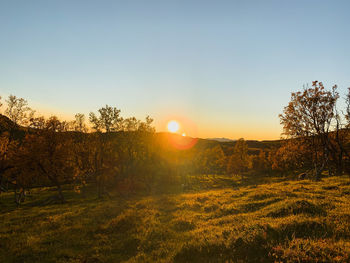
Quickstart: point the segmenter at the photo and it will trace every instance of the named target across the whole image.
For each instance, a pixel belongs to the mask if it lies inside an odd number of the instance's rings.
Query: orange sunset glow
[[[49,0],[0,0],[0,97],[0,263],[83,262],[167,262],[171,263],[222,262],[323,262],[350,263],[350,1],[219,0],[215,1],[185,0]]]

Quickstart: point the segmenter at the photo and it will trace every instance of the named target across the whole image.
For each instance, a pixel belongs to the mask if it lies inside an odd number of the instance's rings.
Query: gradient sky
[[[0,0],[0,96],[13,94],[27,99],[32,107],[46,114],[54,113],[69,119],[77,112],[87,113],[107,104],[120,108],[124,117],[133,115],[142,119],[148,114],[153,117],[158,131],[165,130],[167,121],[172,118],[179,119],[186,134],[202,137],[219,137],[255,139],[278,139],[281,132],[278,116],[289,101],[291,92],[302,89],[303,85],[315,80],[323,81],[328,88],[337,83],[342,94],[350,84],[350,1],[213,1],[170,1],[166,0],[114,1],[78,1]]]

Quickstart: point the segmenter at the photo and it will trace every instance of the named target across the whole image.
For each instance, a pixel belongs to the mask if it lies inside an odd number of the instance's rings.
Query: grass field
[[[256,184],[246,183],[247,179],[208,176],[197,182],[194,188],[183,193],[177,193],[146,195],[137,195],[122,197],[116,194],[109,199],[101,201],[96,199],[92,192],[84,197],[66,188],[67,203],[62,205],[43,205],[40,200],[54,194],[50,188],[33,190],[32,195],[22,207],[15,209],[11,203],[12,194],[1,194],[0,199],[0,262],[350,262],[350,180],[349,176],[324,178],[321,182],[276,179],[268,182],[262,181]]]

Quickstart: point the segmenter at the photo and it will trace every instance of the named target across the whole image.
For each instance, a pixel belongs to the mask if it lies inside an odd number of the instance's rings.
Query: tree
[[[8,190],[9,185],[14,188],[15,198],[17,205],[23,200],[24,188],[28,181],[26,177],[20,171],[15,169],[14,155],[20,146],[19,139],[23,138],[24,132],[23,130],[19,131],[19,125],[24,125],[28,124],[29,118],[35,113],[26,105],[28,105],[27,101],[21,98],[17,98],[16,96],[10,95],[6,101],[7,103],[7,107],[5,113],[10,120],[5,117],[1,118],[7,125],[4,133],[0,134],[0,188],[3,190]],[[17,189],[21,189],[18,196]],[[0,100],[0,108],[2,104]]]
[[[111,107],[107,105],[106,106],[99,109],[98,111],[99,115],[94,114],[96,113],[90,112],[89,117],[90,122],[93,124],[93,129],[96,131],[108,132],[117,131],[121,129],[122,120],[123,120],[120,116],[120,110],[114,107]]]
[[[152,176],[151,165],[154,165],[153,159],[154,144],[153,146],[155,128],[152,125],[153,119],[147,116],[145,121],[138,120],[134,117],[127,118],[123,122],[124,132],[117,138],[118,142],[116,145],[117,153],[119,162],[118,163],[119,171],[124,181],[128,181],[129,190],[134,187],[136,180],[142,181],[150,191],[151,187],[149,180]]]
[[[270,152],[270,160],[272,164],[272,169],[284,172],[299,169],[305,169],[305,167],[309,167],[312,163],[312,152],[304,140],[300,139],[289,139],[291,140],[286,140],[282,142],[282,144],[279,148],[275,150]]]
[[[247,171],[249,165],[248,150],[248,146],[246,142],[242,137],[241,139],[237,140],[234,147],[233,152],[233,154],[229,157],[227,167],[227,172],[233,174],[238,174]]]
[[[155,132],[155,128],[151,125],[153,125],[153,121],[154,121],[150,116],[146,116],[145,120],[143,123],[142,121],[140,122],[138,127],[138,131],[150,133],[154,133]]]
[[[336,109],[336,104],[339,97],[337,90],[337,86],[333,86],[331,91],[326,91],[322,82],[314,81],[312,84],[312,88],[304,87],[303,91],[293,92],[291,96],[291,100],[284,110],[283,114],[279,115],[282,126],[283,124],[284,134],[287,138],[294,139],[303,140],[303,143],[312,149],[313,153],[312,160],[315,178],[318,180],[326,165],[330,166],[331,160],[335,165],[338,174],[342,172],[343,149],[341,139],[339,135],[342,128],[339,115]],[[334,139],[334,129],[337,132]]]
[[[71,139],[67,132],[67,122],[61,121],[54,115],[39,125],[44,125],[43,129],[38,129],[31,133],[27,133],[22,143],[21,147],[16,154],[16,159],[21,161],[16,162],[19,169],[23,171],[29,171],[47,179],[56,187],[58,195],[58,200],[63,204],[65,200],[62,189],[62,183],[71,180],[73,167],[72,166]],[[38,124],[31,124],[31,126],[35,126]],[[43,120],[42,116],[39,120]],[[37,119],[31,119],[34,121]]]
[[[86,160],[88,161],[86,170],[91,171],[92,177],[97,185],[97,189],[98,197],[101,198],[105,195],[109,195],[106,188],[109,180],[111,184],[112,178],[116,175],[118,167],[118,161],[116,152],[116,148],[113,142],[112,138],[109,133],[93,133],[89,135],[88,147],[84,150],[88,150],[89,157]]]
[[[21,142],[13,141],[12,147],[9,147],[8,156],[8,162],[11,168],[5,174],[6,179],[10,184],[14,192],[15,202],[18,207],[23,201],[24,203],[26,193],[32,186],[35,180],[38,179],[37,174],[33,168],[31,161],[32,159],[27,157],[29,157],[28,151],[31,149],[23,142],[27,140],[25,137]]]
[[[348,92],[346,96],[346,110],[345,117],[347,121],[347,128],[350,128],[350,88],[348,88]]]
[[[267,153],[265,151],[261,150],[260,150],[258,155],[254,156],[252,159],[252,168],[256,171],[260,172],[268,170],[271,166],[268,161],[267,157]]]
[[[43,116],[35,117],[33,116],[30,120],[29,127],[37,130],[41,130],[45,129],[46,123],[46,121],[44,117]]]
[[[29,106],[28,108],[28,103],[25,99],[21,98],[17,98],[16,96],[12,95],[10,95],[6,101],[7,103],[7,108],[5,112],[5,113],[15,124],[22,125],[27,125],[29,122],[30,118],[32,118],[34,114],[34,112]]]
[[[111,132],[119,131],[123,129],[123,120],[120,116],[120,110],[114,107],[106,106],[98,109],[98,115],[90,111],[89,119],[93,126],[93,129],[97,132],[91,135],[91,152],[93,155],[91,164],[91,168],[95,177],[97,184],[98,193],[98,197],[102,197],[103,195],[107,194],[106,189],[107,179],[112,177],[116,172],[118,162],[117,161],[117,157],[115,153],[115,147],[113,147],[112,140]]]
[[[346,130],[345,140],[349,145],[350,141],[350,88],[348,88],[348,92],[346,95],[346,111],[345,116],[347,123],[346,122],[346,127],[345,132]],[[348,159],[347,160],[347,165],[344,166],[347,167],[346,172],[350,173],[350,159],[349,155],[347,155]]]
[[[122,124],[123,128],[123,131],[137,131],[140,124],[140,121],[138,120],[134,117],[131,117],[124,119]]]
[[[5,133],[0,134],[0,192],[9,190],[8,189],[8,187],[12,180],[9,178],[8,171],[14,167],[11,163],[11,156],[18,144],[16,141],[10,139],[9,133],[5,132]]]
[[[225,167],[226,157],[220,145],[211,148],[209,148],[199,154],[199,157],[197,163],[200,172],[207,174],[221,174],[225,172]]]
[[[80,113],[76,113],[78,114],[75,114],[75,120],[73,122],[73,129],[74,131],[83,132],[87,132],[87,128],[85,122],[85,115]]]

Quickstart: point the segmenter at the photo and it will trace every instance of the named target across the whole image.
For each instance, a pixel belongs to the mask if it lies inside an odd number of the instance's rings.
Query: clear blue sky
[[[155,118],[158,131],[164,130],[166,121],[170,118],[185,118],[197,126],[197,136],[257,139],[278,139],[281,131],[278,116],[290,99],[290,92],[301,89],[303,85],[314,80],[323,81],[327,87],[337,83],[342,94],[350,84],[350,1],[194,1],[144,1],[94,1],[0,0],[0,95],[13,94],[27,99],[33,107],[48,113],[55,113],[68,118],[79,112],[87,113],[107,104],[121,108],[123,116],[133,115],[142,119],[148,114]]]

